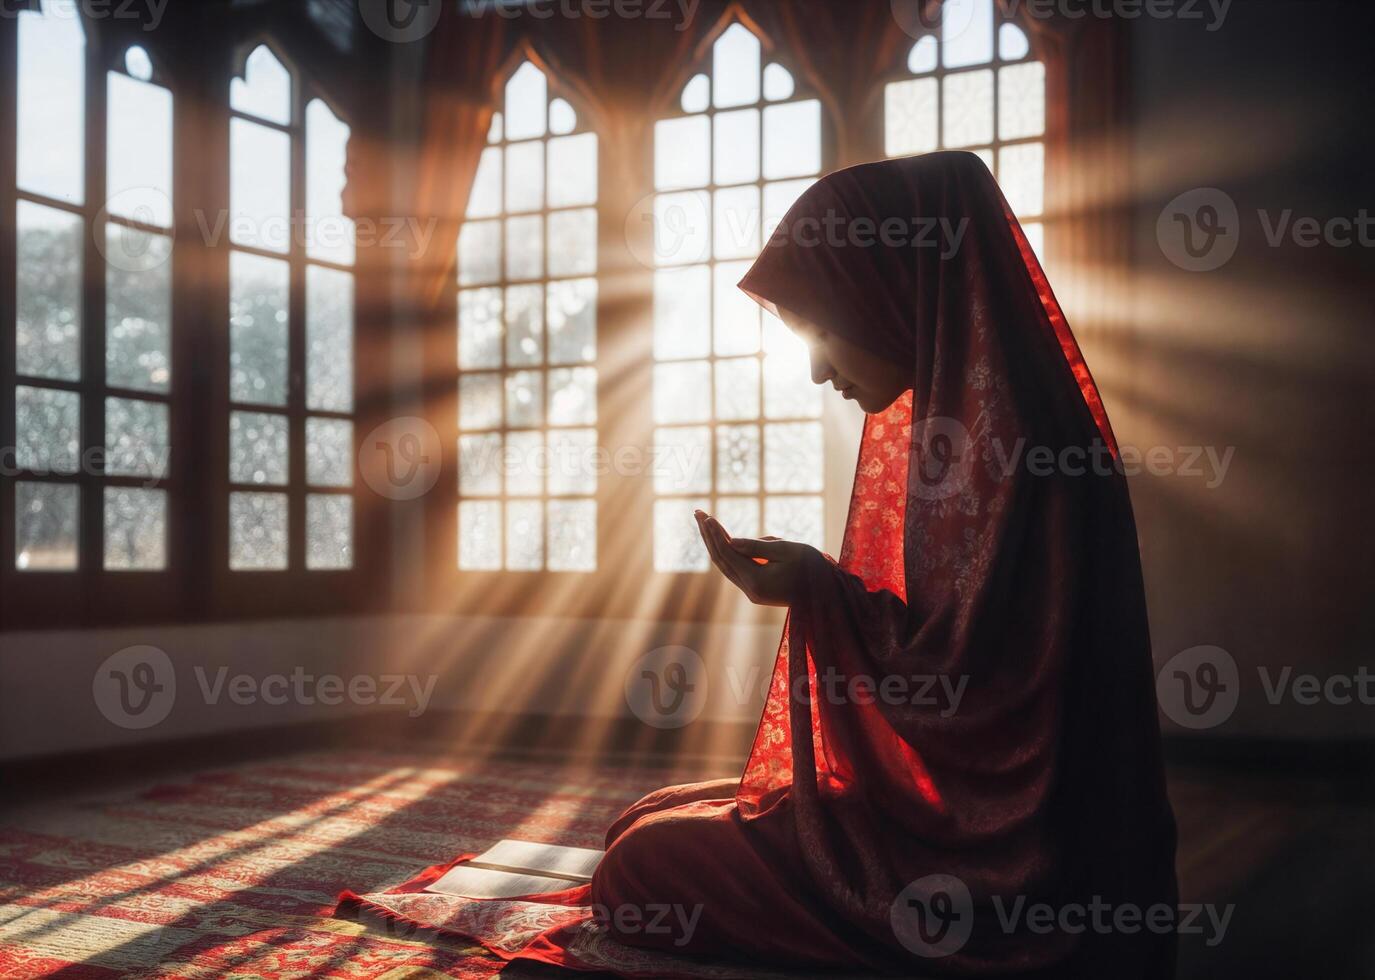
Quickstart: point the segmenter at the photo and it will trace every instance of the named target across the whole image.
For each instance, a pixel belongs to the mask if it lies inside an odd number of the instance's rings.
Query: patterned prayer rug
[[[650,790],[670,783],[731,774],[720,765],[685,771],[578,767],[525,760],[445,761],[388,751],[339,750],[307,753],[207,772],[138,792],[104,794],[93,800],[33,805],[0,818],[0,978],[220,977],[423,978],[549,977],[552,968],[505,963],[473,943],[408,930],[367,916],[351,920],[333,915],[336,898],[343,889],[380,893],[459,853],[480,851],[504,836],[600,848],[605,829],[624,807]]]

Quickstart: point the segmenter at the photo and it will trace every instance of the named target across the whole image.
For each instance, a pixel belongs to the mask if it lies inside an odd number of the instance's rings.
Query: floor
[[[486,978],[500,973],[501,964],[479,948],[406,936],[379,924],[332,916],[337,892],[377,890],[410,877],[421,868],[510,835],[598,847],[604,827],[628,802],[665,783],[730,775],[735,767],[726,759],[655,768],[556,763],[521,757],[473,763],[407,749],[321,750],[25,803],[0,815],[0,977],[157,977]],[[1375,871],[1375,806],[1341,802],[1324,782],[1175,769],[1170,784],[1180,824],[1181,901],[1233,909],[1219,943],[1214,928],[1181,939],[1180,978],[1283,977],[1312,974],[1318,963],[1324,977],[1375,976],[1375,942],[1367,925]],[[547,977],[551,970],[511,966],[502,977]]]

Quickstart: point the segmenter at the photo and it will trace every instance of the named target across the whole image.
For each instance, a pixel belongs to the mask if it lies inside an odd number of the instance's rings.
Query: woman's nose
[[[813,384],[822,385],[835,376],[835,370],[825,355],[819,344],[810,348],[810,371]]]

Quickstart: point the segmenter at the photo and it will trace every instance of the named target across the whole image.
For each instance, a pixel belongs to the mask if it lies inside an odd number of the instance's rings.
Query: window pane
[[[546,131],[547,101],[547,78],[535,65],[527,61],[522,64],[507,83],[505,94],[505,121],[506,139],[511,141],[543,136]]]
[[[590,276],[597,271],[597,215],[595,209],[580,209],[555,212],[549,216],[549,276]]]
[[[231,152],[230,195],[231,209],[229,229],[231,242],[286,254],[290,245],[290,137],[284,132],[234,117],[230,122]]]
[[[460,291],[459,299],[458,367],[466,370],[478,368],[499,368],[502,363],[502,317],[503,313],[502,292],[496,287]]]
[[[766,180],[814,174],[821,169],[821,122],[820,103],[814,99],[766,107],[764,111],[763,174]]]
[[[726,530],[734,537],[758,537],[760,533],[760,503],[756,497],[721,497],[717,499],[714,515]]]
[[[742,420],[757,419],[760,414],[760,371],[759,360],[753,357],[717,361],[715,367],[715,416],[721,420]]]
[[[760,170],[760,124],[759,111],[752,108],[717,114],[714,118],[713,155],[714,183],[725,185],[757,181]]]
[[[779,101],[791,98],[795,90],[795,82],[790,72],[780,64],[772,63],[764,67],[763,80],[763,88],[765,99],[769,101]]]
[[[597,422],[597,404],[596,400],[597,370],[591,367],[555,368],[549,372],[549,424],[554,426],[591,425]]]
[[[18,14],[17,119],[17,181],[19,189],[79,205],[84,200],[85,64],[85,39],[79,14],[73,0],[49,0],[44,5],[46,12],[25,11]]]
[[[500,214],[502,205],[502,173],[503,151],[500,147],[487,147],[482,152],[465,214],[467,218],[488,218]]]
[[[682,111],[686,113],[697,113],[705,111],[710,105],[710,80],[706,74],[698,73],[689,80],[684,87],[680,101]]]
[[[950,68],[983,63],[992,60],[994,31],[993,0],[945,0],[941,12],[941,46],[944,66]]]
[[[230,457],[229,474],[232,482],[242,484],[286,485],[288,470],[288,420],[286,416],[268,413],[235,411],[230,414]]]
[[[506,292],[506,363],[510,365],[529,365],[540,364],[543,359],[543,334],[544,286],[537,284],[509,287]]]
[[[596,492],[598,473],[597,441],[595,429],[558,429],[550,432],[548,437],[549,459],[548,493],[552,495],[592,494]]]
[[[500,568],[502,563],[502,503],[495,501],[462,501],[459,505],[459,536],[458,563],[460,568],[466,570],[495,570]]]
[[[506,376],[505,381],[507,422],[511,427],[537,427],[543,425],[543,398],[542,373],[538,371],[519,371]]]
[[[710,490],[712,474],[711,469],[711,429],[705,425],[692,427],[656,429],[654,439],[655,450],[654,473],[655,491],[661,494],[688,493],[705,493]]]
[[[511,570],[540,570],[543,565],[544,511],[543,504],[537,501],[513,501],[506,504],[506,569]]]
[[[306,268],[306,342],[307,352],[306,403],[310,409],[345,412],[353,409],[353,368],[354,276],[349,273],[312,265]]]
[[[310,485],[326,487],[351,487],[353,480],[353,424],[350,420],[318,418],[308,418],[305,425],[306,441],[306,467],[307,481]]]
[[[937,66],[937,44],[934,36],[928,35],[918,40],[909,53],[907,65],[909,71],[913,74],[922,74],[933,71]]]
[[[596,320],[597,280],[590,278],[549,283],[547,288],[548,298],[547,326],[550,364],[590,362],[596,358]]]
[[[757,186],[744,186],[715,191],[713,195],[713,256],[718,259],[753,258],[760,249],[760,192]]]
[[[246,60],[243,78],[231,79],[230,104],[234,110],[286,125],[290,120],[291,78],[285,67],[266,46],[260,45],[250,53]]]
[[[306,501],[306,568],[312,570],[352,568],[352,498],[342,494],[308,494]]]
[[[468,434],[459,436],[459,493],[465,496],[496,496],[502,492],[503,441],[500,433]]]
[[[1003,23],[999,28],[998,35],[999,55],[1002,60],[1014,61],[1026,57],[1030,50],[1029,41],[1026,34],[1017,25],[1010,23]]]
[[[598,139],[593,132],[551,139],[548,145],[548,186],[550,207],[558,207],[595,204],[598,197]]]
[[[991,70],[979,70],[946,76],[943,85],[943,137],[946,148],[970,146],[990,142],[993,137],[993,74]]]
[[[350,127],[337,117],[321,99],[313,99],[306,108],[306,211],[309,221],[307,252],[310,257],[347,265],[353,263],[355,256],[354,220],[344,215],[342,197],[346,182],[347,145],[350,137]]]
[[[751,266],[750,262],[719,263],[714,269],[714,348],[718,355],[755,353],[759,348],[760,306],[736,285]]]
[[[550,131],[559,135],[570,133],[577,127],[577,117],[576,112],[568,102],[561,98],[554,98],[549,105],[549,123]]]
[[[281,570],[287,567],[288,546],[287,541],[287,499],[286,494],[251,492],[235,492],[230,494],[230,569],[235,570]]]
[[[532,211],[542,209],[544,200],[544,181],[545,145],[541,140],[510,145],[507,149],[507,178],[505,188],[505,209],[511,212]]]
[[[654,280],[654,356],[659,360],[706,356],[710,353],[711,335],[711,271],[706,265],[687,268],[655,271]]]
[[[798,341],[795,348],[782,350],[769,354],[764,360],[764,391],[765,413],[768,418],[819,418],[822,410],[822,389],[811,381],[809,356],[806,346]]]
[[[106,380],[110,386],[164,392],[169,389],[171,376],[171,239],[111,223],[106,228]]]
[[[1045,125],[1045,66],[1039,62],[1028,62],[999,69],[998,80],[998,134],[1000,139],[1013,139],[1042,135]]]
[[[657,121],[655,128],[655,189],[661,191],[706,186],[710,181],[710,119],[704,115]]]
[[[485,429],[499,427],[502,423],[502,387],[501,376],[497,374],[462,375],[459,380],[459,421],[461,429]]]
[[[110,397],[105,399],[105,436],[106,472],[112,475],[131,476],[149,476],[159,480],[167,477],[170,454],[169,417],[167,404],[141,400]]]
[[[791,207],[805,191],[816,182],[813,178],[770,183],[765,185],[763,195],[763,221],[761,230],[764,242],[768,240],[786,216]],[[751,305],[757,308],[757,304],[750,301]]]
[[[140,81],[118,72],[108,72],[107,210],[111,214],[166,228],[172,225],[172,94],[163,87]]]
[[[18,468],[39,473],[73,473],[77,471],[80,458],[80,395],[74,392],[18,385],[15,389],[16,427],[17,442],[15,460]]]
[[[1004,146],[998,150],[998,181],[1009,205],[1015,214],[1019,216],[1039,214],[1043,210],[1044,160],[1043,144],[1038,143]]]
[[[816,496],[786,497],[768,497],[765,501],[764,533],[785,539],[806,543],[818,548],[824,547],[822,498]]]
[[[596,502],[591,500],[552,500],[547,503],[549,550],[547,567],[553,571],[595,571],[597,558],[596,543]]]
[[[459,283],[464,286],[486,284],[498,281],[501,276],[501,223],[497,221],[468,221],[461,227],[459,238],[458,261]]]
[[[925,78],[889,83],[885,89],[885,154],[890,157],[926,153],[938,148],[938,83],[936,79]]]
[[[543,218],[539,214],[506,219],[506,272],[508,279],[540,279],[543,274]]]
[[[82,280],[83,224],[81,217],[21,200],[17,205],[16,368],[20,374],[74,380],[80,377],[81,285]]]
[[[16,536],[15,567],[20,570],[36,571],[51,570],[69,570],[78,568],[78,520],[79,488],[74,485],[26,482],[15,483],[15,530]]]
[[[124,487],[106,487],[104,491],[104,568],[108,570],[160,570],[166,567],[166,491]]]
[[[232,251],[230,258],[230,396],[234,401],[278,405],[285,405],[287,390],[287,356],[289,269],[287,262]]]
[[[660,424],[709,421],[711,414],[711,364],[707,361],[656,364],[654,370],[654,420]]]
[[[710,510],[710,501],[705,498],[661,499],[655,501],[654,516],[654,562],[656,571],[705,571],[709,565],[709,557],[702,542],[693,510],[697,509]]]
[[[750,31],[738,22],[730,26],[713,45],[713,74],[714,106],[721,108],[750,104],[759,101],[761,79],[760,42]]]
[[[758,425],[723,426],[717,428],[717,453],[716,486],[719,491],[731,493],[756,493],[760,486],[760,434]]]
[[[820,492],[822,488],[822,431],[820,423],[812,422],[774,423],[765,426],[765,487],[768,492]]]
[[[539,496],[544,489],[544,474],[546,461],[544,435],[543,431],[522,431],[509,433],[506,438],[506,452],[504,458],[506,466],[506,493],[511,496]]]

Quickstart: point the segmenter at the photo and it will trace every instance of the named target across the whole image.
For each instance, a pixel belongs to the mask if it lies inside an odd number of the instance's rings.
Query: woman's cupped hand
[[[698,509],[695,515],[702,538],[712,561],[722,574],[741,590],[750,601],[758,605],[789,606],[797,599],[802,583],[804,560],[816,550],[809,545],[768,536],[756,539],[731,537],[717,520]]]

